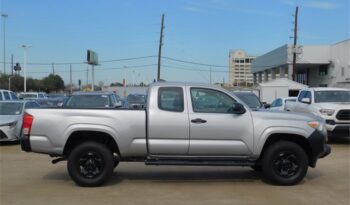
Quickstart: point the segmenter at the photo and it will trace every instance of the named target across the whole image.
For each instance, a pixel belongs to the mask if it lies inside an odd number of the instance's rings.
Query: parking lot
[[[350,204],[350,138],[331,140],[332,150],[331,155],[319,161],[316,169],[310,168],[308,174],[300,185],[286,187],[269,185],[262,180],[260,174],[248,168],[234,167],[199,167],[163,166],[146,166],[142,163],[122,163],[115,169],[113,177],[106,186],[94,188],[83,188],[75,185],[68,175],[65,161],[54,165],[50,163],[51,158],[45,155],[21,152],[18,144],[1,144],[0,149],[0,193],[1,205],[24,204],[125,204],[241,204],[324,204],[341,205]]]

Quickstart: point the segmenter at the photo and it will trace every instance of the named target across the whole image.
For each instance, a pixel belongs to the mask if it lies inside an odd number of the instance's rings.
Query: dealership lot
[[[115,169],[113,177],[106,186],[94,188],[83,188],[75,185],[68,175],[65,161],[52,166],[49,156],[20,152],[20,145],[6,144],[0,146],[0,205],[17,204],[125,204],[235,204],[325,204],[341,205],[350,204],[350,138],[332,140],[331,145],[333,149],[331,155],[319,161],[316,169],[310,169],[304,181],[300,185],[285,187],[268,185],[261,178],[260,174],[253,171],[249,168],[233,167],[214,167],[146,166],[142,163],[122,163]]]

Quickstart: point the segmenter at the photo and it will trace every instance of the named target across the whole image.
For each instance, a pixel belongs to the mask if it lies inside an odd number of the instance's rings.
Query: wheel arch
[[[287,141],[292,142],[300,146],[305,152],[308,157],[308,161],[310,166],[312,165],[312,149],[308,141],[304,136],[299,134],[281,133],[274,133],[270,135],[269,135],[266,140],[263,146],[262,147],[259,158],[260,160],[264,154],[264,153],[269,146],[279,141]]]
[[[106,145],[112,152],[112,153],[116,153],[119,157],[120,155],[120,151],[118,145],[118,144],[114,138],[108,133],[100,131],[84,130],[78,130],[73,132],[72,132],[67,139],[67,140],[64,146],[63,153],[64,156],[68,156],[71,151],[79,144],[83,142],[89,141],[93,141],[101,143]]]

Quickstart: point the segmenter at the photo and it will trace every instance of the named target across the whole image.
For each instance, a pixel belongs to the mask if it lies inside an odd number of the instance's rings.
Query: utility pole
[[[294,21],[294,35],[293,52],[293,77],[291,78],[294,78],[294,73],[296,69],[296,59],[297,51],[296,53],[297,46],[297,42],[298,26],[298,5],[295,10]]]
[[[55,75],[54,63],[50,64],[52,65],[52,74]]]
[[[6,29],[5,25],[6,19],[8,16],[8,15],[3,13],[2,12],[1,17],[3,17],[3,62],[4,74],[6,74],[6,36],[5,27]]]
[[[157,81],[161,80],[160,79],[160,75],[161,59],[161,51],[163,43],[162,42],[163,38],[164,22],[164,14],[162,14],[161,25],[160,39],[159,44],[158,60],[158,66]]]
[[[72,94],[72,64],[70,64],[70,94]]]

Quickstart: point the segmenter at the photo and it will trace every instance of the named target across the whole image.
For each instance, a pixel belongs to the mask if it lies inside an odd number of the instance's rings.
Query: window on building
[[[244,59],[242,59],[241,58],[240,63],[244,63]]]
[[[328,66],[326,65],[321,65],[319,68],[319,76],[326,76],[328,73]]]
[[[239,63],[239,60],[237,59],[234,60],[235,63]]]
[[[319,87],[327,87],[327,84],[319,84]]]
[[[250,63],[250,59],[248,58],[246,58],[245,61],[245,63]]]

